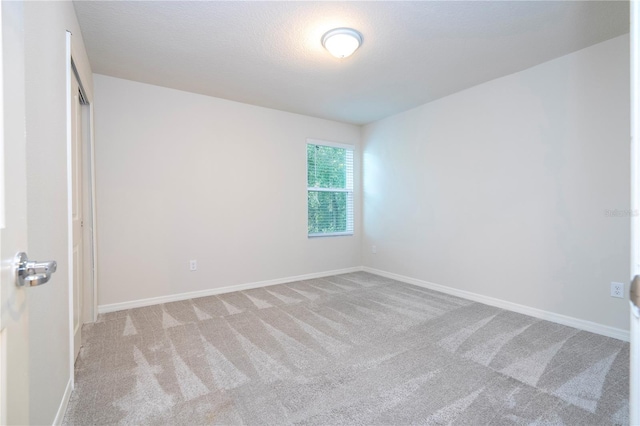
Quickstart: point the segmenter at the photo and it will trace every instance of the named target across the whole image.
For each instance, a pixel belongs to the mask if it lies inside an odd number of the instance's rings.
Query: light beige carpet
[[[100,315],[99,322],[84,327],[84,343],[76,367],[76,385],[63,423],[70,425],[109,424],[273,424],[370,425],[439,424],[559,424],[592,425],[628,423],[628,343],[435,292],[366,273],[355,273]]]

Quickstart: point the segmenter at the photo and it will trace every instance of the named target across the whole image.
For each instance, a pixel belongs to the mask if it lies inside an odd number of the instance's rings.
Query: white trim
[[[362,267],[352,267],[342,269],[308,274],[256,282],[228,286],[203,290],[156,297],[104,305],[99,305],[98,310],[99,314],[141,307],[184,300],[221,294],[264,287],[281,284],[342,274],[363,271]]]
[[[355,232],[351,231],[347,231],[343,232],[322,233],[318,233],[308,234],[309,239],[326,237],[345,236],[353,236]]]
[[[282,278],[242,284],[204,290],[110,304],[97,306],[100,314],[141,307],[227,293],[281,284],[348,273],[363,271],[388,278],[485,304],[576,328],[625,341],[629,341],[629,331],[592,322],[499,299],[449,287],[364,266],[362,266]]]
[[[90,177],[91,183],[92,223],[92,242],[93,248],[92,252],[93,280],[93,322],[97,321],[98,311],[98,274],[97,251],[97,220],[96,187],[95,158],[94,116],[94,106],[92,98],[89,102],[89,130],[90,138],[89,142],[90,146],[90,169],[91,173]]]
[[[68,382],[64,393],[58,410],[54,420],[53,425],[61,425],[65,415],[68,405],[72,391],[72,383],[71,378]]]
[[[0,328],[0,425],[7,425],[7,407],[8,409],[7,400],[7,350],[7,332],[6,328]],[[2,8],[2,4],[0,1],[0,9]]]
[[[364,266],[361,270],[377,275],[455,296],[508,310],[530,316],[591,332],[625,341],[629,341],[629,331],[592,322],[519,304],[483,295],[453,288],[409,277]]]
[[[638,0],[632,0],[630,4],[630,42],[631,82],[631,113],[630,120],[631,124],[630,159],[631,182],[630,207],[632,213],[630,220],[631,248],[630,252],[631,268],[630,274],[632,281],[636,274],[640,274],[640,217],[636,215],[640,205],[638,194],[640,179],[640,148],[638,140],[640,136],[639,120],[640,112],[640,80],[637,75],[640,70],[640,5]],[[630,408],[629,418],[631,424],[640,424],[640,406],[637,402],[640,397],[640,320],[635,315],[633,303],[630,301],[630,359],[629,386]]]
[[[4,91],[3,84],[4,86],[3,67],[3,56],[2,51],[5,49],[0,49],[0,130],[1,128],[0,137],[0,229],[5,229],[5,185],[4,146]],[[0,30],[0,46],[3,45],[2,31]],[[0,23],[2,19],[1,6],[0,8]],[[0,409],[0,418],[2,418],[2,412]],[[0,330],[2,329],[2,325],[0,321]],[[2,28],[1,24],[0,29]]]
[[[67,157],[67,214],[68,218],[67,223],[68,228],[67,232],[68,244],[68,287],[69,335],[69,372],[70,376],[69,380],[72,387],[74,382],[74,341],[73,318],[73,223],[73,203],[72,136],[72,98],[71,94],[72,64],[71,39],[72,33],[66,30],[66,103]]]
[[[355,151],[355,145],[335,142],[327,141],[318,139],[308,138],[307,137],[306,142],[307,144],[316,145],[326,146],[345,149]]]
[[[638,118],[640,111],[640,79],[638,79],[637,74],[640,70],[640,46],[638,46],[640,35],[640,5],[637,0],[630,3],[631,27],[630,48],[631,68],[631,114],[630,118],[631,126],[630,151],[630,169],[631,175],[630,190],[630,216],[631,250],[630,254],[631,258],[631,269],[630,273],[631,281],[640,271],[640,217],[636,214],[640,208],[640,198],[638,194],[640,179],[639,173],[640,157],[640,149],[638,141],[640,133]]]
[[[307,189],[308,191],[319,192],[332,192],[349,193],[353,193],[353,189],[337,188],[326,188],[312,187],[308,187]]]

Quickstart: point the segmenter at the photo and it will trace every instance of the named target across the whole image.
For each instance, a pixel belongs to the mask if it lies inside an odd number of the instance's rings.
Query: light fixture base
[[[337,58],[345,58],[353,54],[363,43],[363,37],[361,33],[351,28],[341,27],[343,28],[336,28],[328,31],[323,35],[321,41],[324,48]]]

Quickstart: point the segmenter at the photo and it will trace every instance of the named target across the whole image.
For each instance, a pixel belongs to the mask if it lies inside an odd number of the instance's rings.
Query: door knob
[[[631,309],[633,313],[634,313],[636,317],[640,318],[640,275],[636,275],[632,281],[630,288],[630,299]]]
[[[56,272],[57,266],[56,261],[48,261],[44,262],[28,260],[27,253],[21,252],[15,256],[16,272],[16,285],[20,287],[25,286],[36,286],[41,285],[49,281],[52,273]]]

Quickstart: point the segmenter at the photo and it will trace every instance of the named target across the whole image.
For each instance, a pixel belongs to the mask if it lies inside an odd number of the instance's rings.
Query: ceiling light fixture
[[[342,59],[351,55],[359,48],[363,41],[362,34],[355,30],[350,28],[335,28],[325,33],[322,37],[322,44],[334,57]]]

